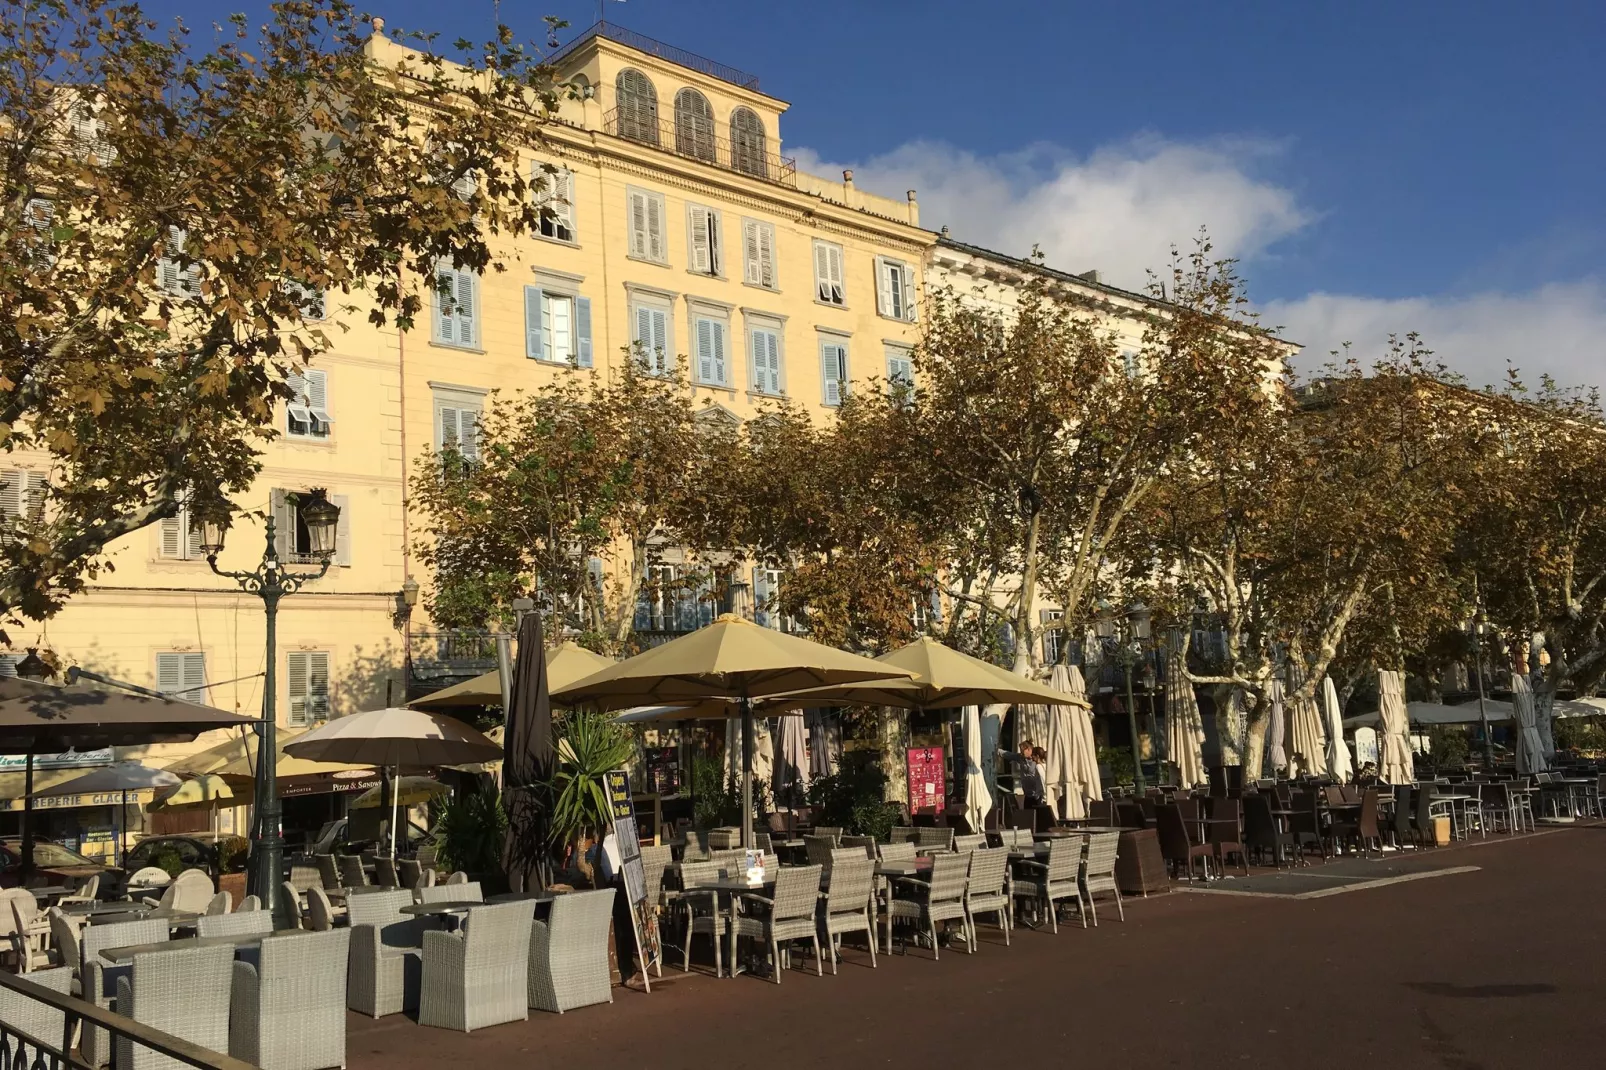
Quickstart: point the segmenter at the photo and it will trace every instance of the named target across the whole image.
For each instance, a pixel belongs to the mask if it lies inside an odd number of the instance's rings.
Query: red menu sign
[[[946,806],[945,791],[946,765],[943,747],[924,747],[907,749],[907,766],[910,813],[940,813]]]

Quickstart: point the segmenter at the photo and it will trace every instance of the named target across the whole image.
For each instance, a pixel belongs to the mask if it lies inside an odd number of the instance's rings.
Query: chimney
[[[843,174],[843,185],[845,190],[851,192],[854,188],[854,173],[852,169],[844,169]]]
[[[941,226],[940,231],[940,236],[944,238],[948,238],[950,234],[949,228],[946,224]]]
[[[907,198],[909,222],[914,225],[918,225],[919,221],[919,213],[917,199],[915,190],[911,189],[907,191]]]
[[[1101,273],[1098,269],[1092,269],[1079,274],[1077,277],[1094,284],[1101,284],[1102,280]]]

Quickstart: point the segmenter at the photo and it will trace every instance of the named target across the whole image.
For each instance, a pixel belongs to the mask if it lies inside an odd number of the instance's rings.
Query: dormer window
[[[617,75],[616,90],[617,129],[620,137],[656,146],[660,144],[656,91],[650,79],[641,72],[632,68],[626,68]]]
[[[676,152],[712,163],[716,161],[713,111],[706,97],[694,88],[683,88],[677,92],[675,99],[675,122]]]

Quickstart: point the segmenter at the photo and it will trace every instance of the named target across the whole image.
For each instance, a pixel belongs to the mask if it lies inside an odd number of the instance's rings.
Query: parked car
[[[111,868],[90,859],[70,848],[51,841],[39,840],[34,842],[34,865],[36,873],[60,884],[71,885],[86,878],[98,875],[102,877],[101,894],[105,895],[109,876],[115,873]],[[17,887],[21,882],[20,875],[22,844],[20,839],[0,841],[0,887]]]

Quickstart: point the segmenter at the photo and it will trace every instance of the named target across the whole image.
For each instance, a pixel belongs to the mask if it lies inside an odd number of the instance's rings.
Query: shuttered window
[[[696,348],[696,381],[702,384],[722,386],[729,386],[728,363],[728,326],[725,321],[705,316],[696,316],[693,320]]]
[[[287,656],[288,723],[297,726],[311,725],[327,720],[330,714],[329,675],[329,652],[292,651]]]
[[[292,563],[321,564],[323,560],[312,552],[310,533],[300,514],[299,505],[301,492],[274,488],[269,496],[274,514],[276,533],[276,547],[284,559]],[[345,495],[329,494],[328,501],[339,509],[335,548],[331,560],[333,565],[348,566],[352,563],[352,539],[351,534],[353,519],[349,498]]]
[[[309,370],[289,376],[287,383],[296,394],[287,404],[287,431],[290,436],[309,438],[328,438],[332,427],[329,411],[327,372],[322,370]]]
[[[817,240],[814,244],[814,262],[818,301],[838,306],[845,306],[845,290],[843,278],[843,256],[841,246]]]
[[[199,296],[201,292],[201,270],[199,264],[185,261],[185,248],[188,237],[187,230],[170,225],[164,247],[164,255],[157,263],[157,280],[159,288],[175,298],[188,299]]]
[[[541,184],[541,192],[538,201],[542,211],[539,232],[547,238],[571,243],[576,241],[574,197],[574,174],[566,168],[559,168],[555,173],[546,171],[542,165],[536,163],[531,180]]]
[[[42,519],[47,491],[47,479],[44,472],[20,469],[0,470],[0,516],[8,527],[25,515],[32,519]]]
[[[876,262],[878,286],[878,313],[886,317],[906,321],[913,320],[913,276],[909,265],[902,262],[885,258],[877,258]]]
[[[169,560],[202,560],[205,556],[200,546],[201,534],[201,524],[186,505],[181,507],[175,516],[161,520],[158,525],[159,557]]]
[[[665,208],[662,194],[631,188],[627,190],[629,253],[631,257],[664,264],[667,259],[664,231]]]
[[[452,449],[461,453],[464,458],[470,460],[478,460],[478,425],[481,412],[480,408],[439,402],[436,409],[436,450]]]
[[[912,360],[907,350],[889,347],[887,351],[886,360],[887,365],[886,374],[889,393],[895,397],[912,398],[915,385]]]
[[[760,178],[767,178],[766,137],[762,121],[756,113],[746,107],[738,107],[731,115],[731,165],[733,169]]]
[[[839,339],[826,338],[821,341],[821,356],[823,391],[823,402],[829,406],[840,405],[848,390],[848,351],[846,342]]]
[[[474,347],[478,342],[477,316],[478,304],[478,277],[472,272],[441,264],[436,271],[437,286],[434,298],[434,341],[447,346]]]
[[[781,376],[781,339],[779,330],[768,327],[754,327],[749,332],[749,339],[753,389],[757,392],[777,396],[782,395]]]
[[[743,220],[743,241],[744,281],[748,284],[773,289],[778,287],[775,262],[775,231],[772,224],[755,220]]]
[[[672,342],[669,331],[669,314],[667,309],[653,305],[639,304],[632,309],[633,342],[642,361],[649,370],[660,373],[669,369],[673,359]]]
[[[721,217],[716,210],[697,205],[688,205],[688,231],[689,269],[695,273],[712,276],[722,276]]]
[[[713,111],[706,97],[698,91],[688,87],[678,91],[675,97],[675,148],[678,153],[712,163],[716,161]]]
[[[632,68],[626,68],[619,73],[616,79],[617,132],[621,137],[653,145],[659,145],[658,103],[655,89],[650,79],[641,72]]]
[[[157,691],[191,702],[206,703],[206,679],[205,656],[203,652],[163,652],[157,654]]]

